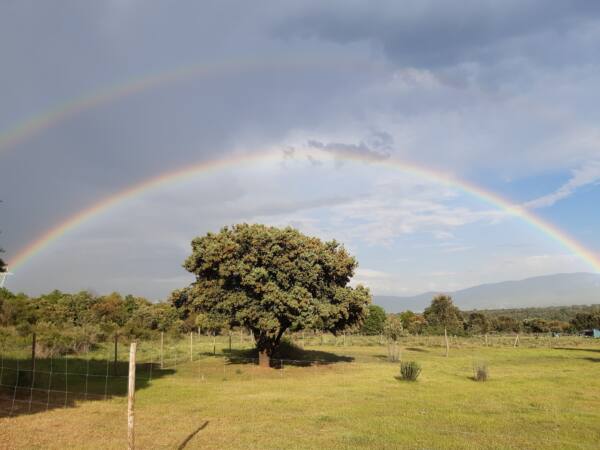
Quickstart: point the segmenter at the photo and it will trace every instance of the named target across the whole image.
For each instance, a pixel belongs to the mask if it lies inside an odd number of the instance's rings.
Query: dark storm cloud
[[[526,53],[530,46],[535,47],[537,57],[542,58],[552,56],[557,63],[577,57],[572,48],[564,48],[559,42],[568,38],[569,33],[576,32],[589,25],[596,25],[600,11],[600,3],[596,1],[565,1],[549,2],[544,0],[492,1],[471,1],[455,2],[416,0],[400,2],[321,2],[302,8],[293,16],[289,17],[274,28],[276,35],[283,37],[309,38],[314,37],[345,44],[357,41],[368,41],[382,49],[390,58],[399,64],[423,67],[439,67],[474,61],[496,62],[498,58],[513,57],[520,53]],[[593,47],[582,50],[593,56]],[[562,54],[556,61],[556,50]]]

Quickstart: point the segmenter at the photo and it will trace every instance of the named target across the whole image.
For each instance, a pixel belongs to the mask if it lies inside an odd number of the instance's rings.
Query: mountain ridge
[[[388,312],[399,312],[409,309],[416,312],[421,311],[428,306],[435,295],[446,294],[452,296],[457,306],[464,310],[500,309],[554,306],[565,306],[577,304],[585,304],[600,303],[600,274],[581,272],[574,273],[563,273],[526,278],[518,280],[510,280],[493,283],[486,283],[454,291],[431,291],[412,296],[373,295],[374,303],[383,307]]]

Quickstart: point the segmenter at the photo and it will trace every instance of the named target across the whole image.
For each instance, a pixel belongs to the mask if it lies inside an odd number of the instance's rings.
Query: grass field
[[[319,364],[283,361],[283,368],[262,370],[249,362],[229,359],[220,352],[227,343],[220,341],[216,357],[208,354],[213,347],[208,337],[195,343],[194,362],[182,362],[190,356],[185,341],[170,345],[168,355],[178,354],[180,363],[171,358],[162,372],[157,365],[156,346],[140,344],[139,380],[136,395],[136,446],[141,449],[160,448],[260,449],[309,448],[345,449],[350,448],[412,448],[591,449],[600,447],[600,343],[580,338],[562,338],[555,342],[537,338],[523,339],[521,347],[513,348],[511,337],[492,339],[488,348],[478,339],[455,340],[447,359],[438,338],[421,338],[403,342],[402,359],[418,361],[424,369],[417,383],[396,380],[400,364],[386,361],[387,348],[375,339],[349,338],[346,347],[327,339],[322,346],[313,338],[299,358],[323,361]],[[16,395],[23,401],[14,408],[12,416],[0,417],[0,448],[124,448],[126,444],[125,357],[113,378],[109,347],[84,358],[70,357],[66,364],[74,373],[96,375],[87,379],[87,400],[83,395],[84,375],[70,375],[65,389],[60,360],[52,361],[54,375],[39,375],[34,384],[41,389],[29,398],[42,401],[28,413],[26,385]],[[489,382],[472,381],[474,362],[486,362],[490,371]],[[18,359],[23,368],[28,362],[9,355],[3,361],[5,378]],[[43,404],[48,394],[42,387],[49,382],[58,392],[46,409]],[[2,407],[9,408],[14,391],[4,389]],[[48,372],[50,360],[37,360],[35,371]],[[234,354],[244,355],[243,351],[234,344]],[[101,377],[105,367],[111,377]],[[62,389],[75,393],[64,395]],[[110,380],[108,392],[103,391]]]

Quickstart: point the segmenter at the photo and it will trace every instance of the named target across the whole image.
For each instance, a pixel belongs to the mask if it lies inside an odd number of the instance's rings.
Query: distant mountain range
[[[405,297],[399,296],[374,296],[374,303],[381,306],[388,312],[392,313],[399,312],[409,309],[416,312],[423,311],[430,303],[433,296],[443,293],[451,295],[456,305],[462,310],[485,309],[522,308],[541,306],[557,306],[579,304],[594,304],[600,303],[600,274],[582,273],[569,273],[535,277],[516,281],[510,281],[488,284],[484,284],[452,292],[429,292],[414,296]]]

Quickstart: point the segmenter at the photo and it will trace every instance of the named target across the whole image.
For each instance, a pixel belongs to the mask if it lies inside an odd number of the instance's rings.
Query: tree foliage
[[[361,328],[361,332],[367,335],[377,335],[383,333],[386,320],[387,316],[385,310],[381,306],[375,305],[369,305],[368,314]]]
[[[427,326],[427,322],[422,314],[417,314],[409,310],[399,313],[399,317],[405,330],[409,333],[414,334],[419,334],[423,333]]]
[[[480,312],[471,312],[468,316],[468,318],[465,324],[465,328],[469,333],[474,334],[484,334],[488,333],[491,329],[491,325],[490,321],[486,315]]]
[[[196,281],[186,288],[173,293],[171,300],[175,306],[190,313],[194,311],[225,318],[230,327],[241,326],[251,330],[254,334],[262,365],[268,365],[270,357],[279,344],[285,330],[318,329],[335,333],[360,324],[366,315],[371,298],[369,290],[361,286],[352,289],[348,284],[357,266],[356,260],[336,241],[324,242],[316,238],[306,236],[291,227],[283,229],[261,225],[241,224],[224,228],[218,233],[209,233],[192,241],[192,254],[185,260],[184,267],[196,276]]]
[[[128,296],[123,297],[116,292],[105,296],[96,296],[87,291],[71,294],[56,290],[38,297],[29,297],[24,294],[14,294],[6,289],[0,289],[0,326],[8,330],[13,330],[23,336],[36,331],[41,350],[46,348],[49,355],[64,351],[77,351],[82,348],[89,348],[93,343],[111,340],[115,334],[137,338],[150,338],[155,331],[181,331],[182,323],[179,319],[177,310],[167,303],[152,303],[141,297]]]
[[[437,331],[443,330],[445,327],[449,332],[456,333],[461,333],[464,329],[462,316],[459,308],[455,306],[451,297],[447,295],[437,295],[432,301],[429,307],[425,309],[423,316],[427,322],[428,326]]]
[[[600,312],[594,312],[592,313],[579,313],[571,320],[571,324],[575,330],[582,331],[588,329],[600,329]]]
[[[399,340],[403,333],[404,329],[402,321],[398,315],[391,314],[387,316],[386,321],[384,327],[384,333],[386,337],[390,340],[395,342]]]

